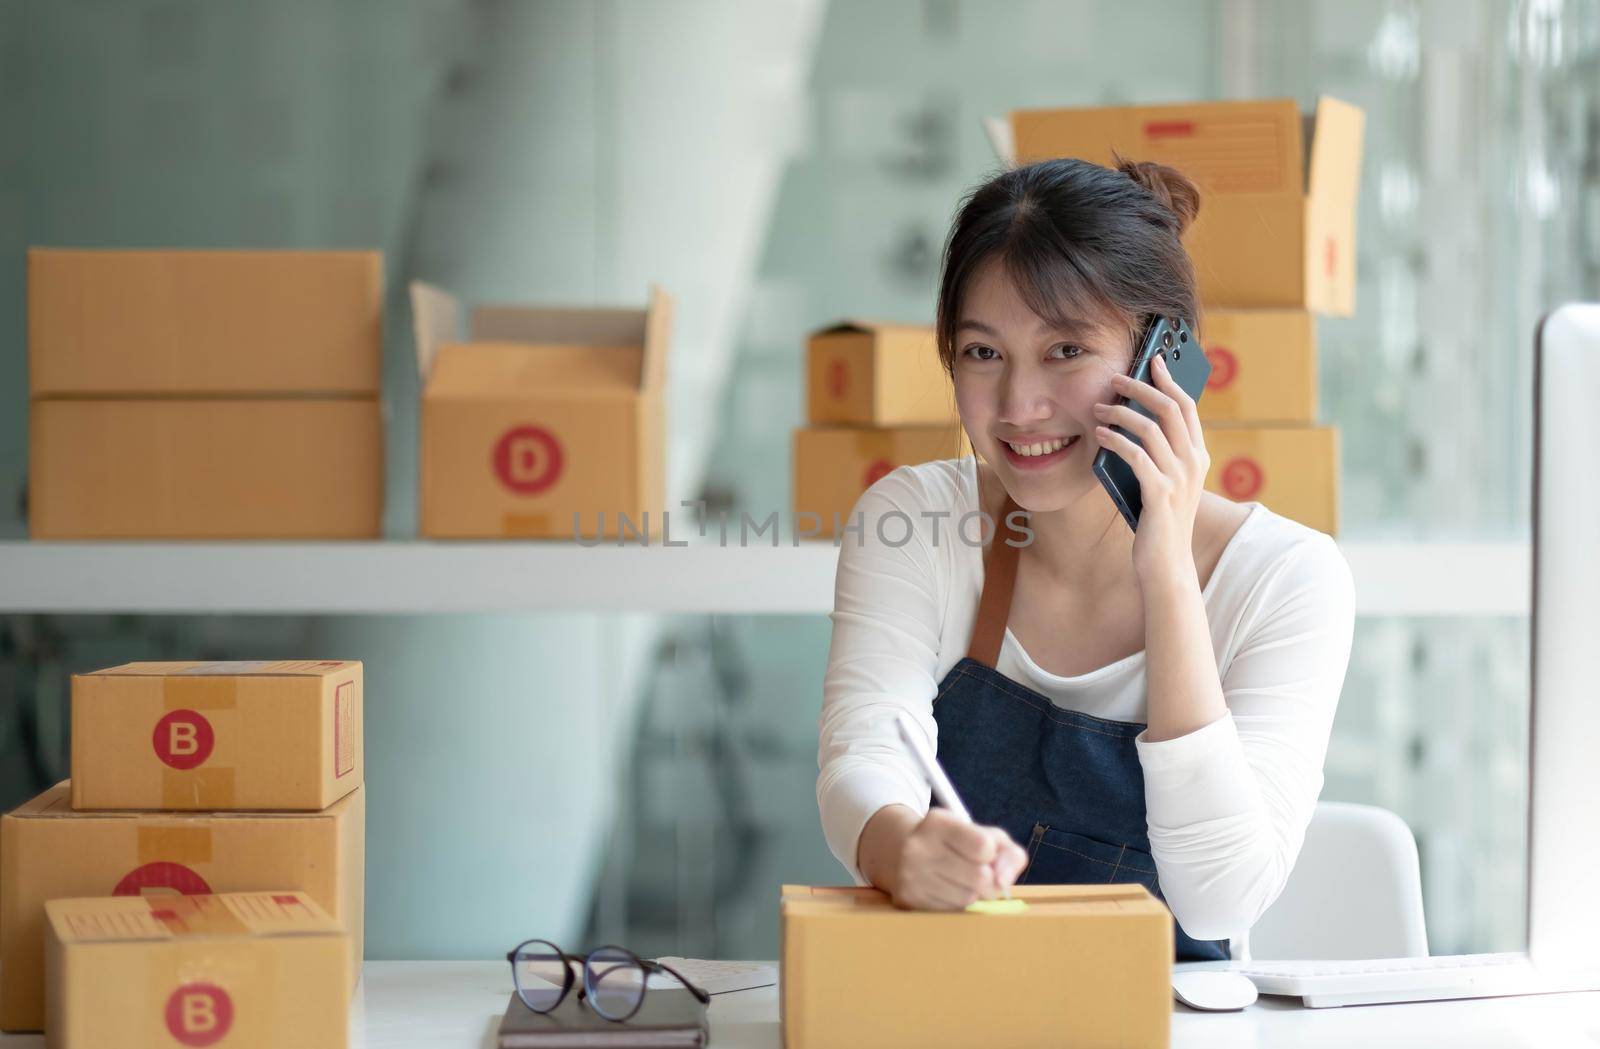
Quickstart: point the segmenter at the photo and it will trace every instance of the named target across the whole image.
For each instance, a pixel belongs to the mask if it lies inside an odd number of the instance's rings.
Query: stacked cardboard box
[[[808,425],[794,433],[794,509],[797,515],[816,514],[819,535],[833,536],[844,526],[858,498],[873,483],[898,466],[964,455],[969,449],[957,415],[950,381],[938,358],[934,334],[930,327],[847,321],[821,329],[809,338],[807,369]]]
[[[176,1045],[341,1047],[347,1044],[350,936],[314,899],[299,891],[276,891],[158,898],[120,897],[53,900],[46,904],[45,956],[50,1044],[55,1049],[164,1049]]]
[[[201,895],[224,892],[305,892],[348,931],[353,975],[358,975],[362,949],[364,826],[362,664],[353,661],[291,661],[287,662],[135,663],[73,678],[72,702],[73,780],[59,784],[0,819],[0,1030],[33,1030],[45,1023],[44,950],[47,900],[87,897]]]
[[[674,300],[653,286],[646,309],[555,309],[520,306],[481,306],[474,309],[464,338],[462,302],[440,289],[415,281],[411,288],[418,368],[422,385],[420,499],[420,533],[433,538],[568,538],[659,533],[664,503],[665,449],[665,389]]]
[[[1172,165],[1196,181],[1202,194],[1200,213],[1185,239],[1197,271],[1202,303],[1200,334],[1214,370],[1200,405],[1212,467],[1206,487],[1239,501],[1254,500],[1320,531],[1335,533],[1338,520],[1338,429],[1316,426],[1316,362],[1313,314],[1350,315],[1355,307],[1355,222],[1364,118],[1359,108],[1325,97],[1304,116],[1292,100],[1201,103],[1142,107],[1076,108],[1013,112],[1008,123],[990,122],[991,139],[1004,157],[1019,163],[1069,155],[1108,165],[1116,155]]]
[[[32,249],[28,257],[30,396],[30,527],[34,538],[345,538],[376,536],[380,530],[382,459],[380,398],[382,257],[374,252],[113,251]]]

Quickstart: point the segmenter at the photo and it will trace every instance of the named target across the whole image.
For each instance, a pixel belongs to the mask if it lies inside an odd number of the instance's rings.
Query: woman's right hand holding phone
[[[931,808],[925,817],[902,805],[889,805],[874,814],[864,828],[858,846],[858,860],[863,876],[889,894],[895,905],[906,909],[959,910],[974,902],[1001,896],[1014,884],[1027,865],[1027,853],[1001,828],[970,823],[941,808]]]

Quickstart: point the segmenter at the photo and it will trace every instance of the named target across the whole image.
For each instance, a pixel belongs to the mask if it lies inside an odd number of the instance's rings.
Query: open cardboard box
[[[1115,153],[1132,160],[1159,162],[1180,169],[1199,185],[1201,209],[1185,240],[1195,266],[1204,307],[1304,309],[1324,314],[1351,315],[1355,297],[1355,230],[1365,116],[1358,107],[1324,96],[1304,118],[1292,99],[1208,102],[1163,105],[1020,110],[985,122],[990,141],[1005,162],[1018,165],[1055,157],[1074,157],[1109,166]]]
[[[411,284],[418,369],[423,384],[421,422],[420,532],[434,538],[574,538],[576,514],[584,537],[624,535],[619,513],[637,528],[649,513],[647,534],[659,533],[664,503],[665,443],[665,386],[673,309],[672,298],[654,286],[645,309],[552,309],[521,306],[480,306],[470,311],[470,331],[463,337],[464,306],[456,296],[422,282]]]

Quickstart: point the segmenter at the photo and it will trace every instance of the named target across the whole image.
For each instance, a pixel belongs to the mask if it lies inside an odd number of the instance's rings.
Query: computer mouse
[[[1238,1011],[1254,1003],[1257,998],[1257,988],[1248,978],[1237,972],[1221,970],[1200,970],[1173,973],[1171,982],[1175,999],[1194,1009],[1208,1011]]]

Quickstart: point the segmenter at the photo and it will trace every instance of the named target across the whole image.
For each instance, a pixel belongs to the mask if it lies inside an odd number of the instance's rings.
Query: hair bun
[[[1198,213],[1200,205],[1199,191],[1194,182],[1176,168],[1155,162],[1130,160],[1119,155],[1115,159],[1115,167],[1147,191],[1176,217],[1180,235],[1190,227]]]

